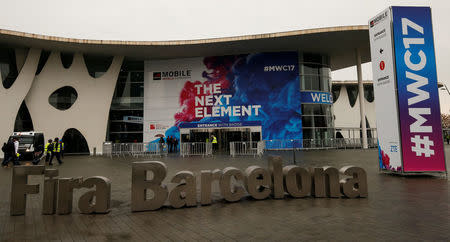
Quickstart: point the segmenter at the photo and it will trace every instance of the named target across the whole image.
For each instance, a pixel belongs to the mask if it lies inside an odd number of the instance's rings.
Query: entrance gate
[[[261,141],[261,126],[252,126],[250,127],[242,127],[200,128],[180,128],[180,135],[181,137],[180,142],[182,147],[192,147],[192,145],[184,145],[187,143],[212,143],[212,134],[217,138],[218,144],[216,149],[211,152],[214,154],[229,154],[230,150],[230,142],[256,142]],[[196,155],[202,155],[201,153]]]

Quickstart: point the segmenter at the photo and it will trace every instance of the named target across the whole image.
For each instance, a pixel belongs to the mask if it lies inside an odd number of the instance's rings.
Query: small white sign
[[[375,100],[375,108],[377,120],[377,126],[380,166],[381,169],[397,171],[402,168],[399,123],[399,116],[397,98],[394,63],[393,58],[392,33],[392,22],[391,9],[389,8],[369,20],[369,29],[373,77],[373,81]]]

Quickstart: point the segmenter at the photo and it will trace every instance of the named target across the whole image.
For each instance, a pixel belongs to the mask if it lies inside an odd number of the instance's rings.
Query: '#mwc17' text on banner
[[[393,29],[395,52],[396,73],[398,93],[399,117],[401,121],[400,126],[404,168],[404,172],[419,171],[446,171],[444,155],[438,91],[435,54],[431,16],[431,9],[427,7],[392,7],[393,23]]]

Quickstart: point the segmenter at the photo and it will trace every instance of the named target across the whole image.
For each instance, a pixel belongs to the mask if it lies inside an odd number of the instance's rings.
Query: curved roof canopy
[[[362,63],[370,62],[370,53],[368,27],[364,25],[353,26],[333,27],[254,35],[220,38],[192,40],[166,41],[127,41],[75,39],[26,33],[8,30],[0,30],[0,42],[1,46],[16,47],[41,48],[47,50],[54,50],[64,52],[82,52],[87,54],[104,55],[122,55],[128,58],[144,60],[151,59],[166,59],[205,56],[214,56],[262,52],[283,51],[292,51],[296,50],[304,52],[330,55],[331,69],[335,70],[356,65],[355,49],[360,48]]]

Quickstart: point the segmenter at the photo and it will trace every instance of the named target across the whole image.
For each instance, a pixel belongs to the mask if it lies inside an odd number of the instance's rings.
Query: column
[[[362,80],[361,59],[360,51],[358,48],[355,50],[356,54],[356,58],[357,74],[358,82],[359,96],[360,110],[360,114],[362,129],[362,145],[363,149],[367,149],[368,147],[367,136],[367,132],[365,115],[364,94],[364,90]]]

